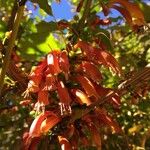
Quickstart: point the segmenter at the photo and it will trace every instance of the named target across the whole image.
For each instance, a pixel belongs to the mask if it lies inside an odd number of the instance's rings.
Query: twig
[[[16,14],[13,26],[11,35],[9,39],[8,40],[8,46],[6,50],[6,55],[5,55],[3,63],[2,68],[0,79],[0,96],[1,94],[4,82],[4,80],[8,67],[10,62],[10,58],[11,56],[12,50],[14,46],[18,31],[19,26],[21,21],[22,15],[23,17],[24,5],[20,6],[19,5],[17,12],[17,14]]]

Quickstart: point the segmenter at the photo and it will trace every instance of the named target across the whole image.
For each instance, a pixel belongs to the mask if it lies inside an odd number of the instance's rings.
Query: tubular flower
[[[52,52],[47,55],[47,62],[48,66],[47,66],[49,70],[49,73],[53,75],[56,75],[60,73],[61,71],[60,67],[59,66],[59,53],[61,52],[55,51]]]
[[[29,147],[34,139],[34,138],[38,138],[39,137],[43,134],[47,132],[49,130],[59,122],[61,121],[61,117],[60,119],[57,115],[50,111],[44,111],[46,112],[42,113],[36,117],[32,123],[28,134],[25,135],[27,136],[24,136],[25,147]]]
[[[34,143],[37,143],[42,135],[47,133],[51,128],[53,133],[54,126],[61,121],[67,116],[72,117],[73,113],[78,119],[78,113],[80,117],[80,109],[76,109],[72,114],[72,107],[85,104],[87,108],[96,101],[98,101],[101,97],[105,97],[112,89],[102,87],[100,83],[102,79],[102,75],[99,67],[102,65],[109,67],[117,74],[121,74],[121,71],[117,62],[113,56],[108,52],[106,50],[102,50],[102,48],[93,47],[92,45],[87,43],[83,41],[79,41],[75,47],[80,48],[82,53],[84,57],[77,58],[77,63],[70,63],[71,56],[69,58],[67,51],[51,51],[47,56],[32,72],[29,76],[30,80],[28,84],[27,93],[35,93],[36,101],[34,104],[34,108],[39,115],[34,119],[32,123],[27,137],[24,138],[25,144],[27,148],[34,147]],[[97,147],[101,148],[101,139],[97,127],[99,127],[99,123],[100,121],[107,125],[112,127],[116,132],[119,132],[119,127],[117,124],[105,111],[101,110],[96,106],[92,114],[97,114],[93,117],[91,113],[87,115],[88,123],[85,115],[80,119],[85,123],[87,123],[87,126],[91,133],[92,138],[94,142]],[[62,149],[69,150],[73,148],[77,148],[79,144],[89,145],[89,140],[84,132],[82,124],[77,127],[75,122],[70,122],[72,123],[66,126],[67,130],[60,135],[57,135],[60,144]],[[118,108],[120,103],[119,95],[118,95],[114,91],[114,95],[107,102],[112,105],[116,108]],[[76,138],[76,142],[72,141]],[[59,130],[59,125],[57,127]],[[61,129],[61,123],[60,126]]]
[[[66,80],[68,80],[68,74],[71,72],[69,70],[70,66],[67,54],[67,53],[68,52],[63,50],[60,54],[59,60],[59,64],[61,69],[63,72],[65,76]]]
[[[117,75],[121,75],[121,69],[115,58],[107,51],[105,50],[100,49],[102,48],[96,48],[89,44],[83,41],[78,41],[78,42],[75,46],[75,48],[79,48],[81,49],[83,54],[87,57],[88,60],[93,62],[94,63],[98,65],[102,65],[101,64],[107,67],[110,67],[114,73],[119,74]]]
[[[46,74],[45,77],[46,78],[45,81],[45,85],[44,90],[51,91],[52,91],[56,90],[57,86],[56,88],[57,78],[57,76],[50,74]]]
[[[79,104],[84,105],[82,104],[86,104],[88,107],[91,103],[91,101],[86,94],[82,91],[78,89],[71,89],[72,94],[75,96]]]
[[[92,63],[86,61],[82,62],[82,65],[81,66],[83,70],[89,78],[90,78],[95,82],[99,83],[101,81],[102,77],[101,73],[100,72],[96,66]]]
[[[64,115],[71,114],[71,108],[70,104],[71,100],[68,90],[65,86],[63,82],[61,81],[59,81],[57,85],[58,97],[59,95],[60,103],[59,103],[61,110],[61,115]]]
[[[60,145],[61,145],[61,150],[72,150],[70,143],[66,138],[62,136],[58,136],[58,140]]]
[[[99,97],[97,92],[96,92],[95,88],[90,80],[86,77],[81,75],[77,75],[76,78],[77,80],[85,91],[88,96],[91,97],[93,96],[97,99]]]

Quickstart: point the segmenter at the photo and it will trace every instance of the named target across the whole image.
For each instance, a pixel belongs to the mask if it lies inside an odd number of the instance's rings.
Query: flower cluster
[[[33,139],[41,136],[41,135],[46,133],[58,123],[62,120],[63,117],[72,115],[72,107],[76,105],[78,106],[83,105],[89,106],[93,103],[97,101],[108,94],[113,90],[109,88],[105,88],[101,85],[102,75],[100,71],[101,64],[111,69],[115,73],[119,75],[121,74],[121,70],[117,62],[113,56],[107,51],[99,47],[95,47],[88,43],[83,41],[79,41],[74,47],[74,51],[75,55],[69,55],[70,51],[61,50],[63,51],[55,50],[51,51],[38,65],[31,73],[29,76],[29,81],[27,89],[24,94],[26,96],[31,93],[35,93],[37,95],[37,99],[34,108],[39,115],[35,119],[31,125],[29,132],[24,138],[27,147],[31,146]],[[92,135],[96,145],[100,147],[100,136],[97,128],[102,122],[107,125],[111,126],[116,132],[120,132],[120,129],[116,122],[108,115],[106,109],[101,109],[97,107],[92,114],[85,115],[82,119],[82,121],[79,125],[75,122],[67,127],[67,134],[65,131],[63,135],[58,135],[58,140],[60,144],[62,143],[71,149],[72,145],[77,148],[77,143],[73,143],[75,138],[78,136],[82,139],[84,144],[88,144],[86,137],[82,129],[82,122],[86,123]],[[120,98],[117,92],[114,93],[107,102],[115,108],[119,108],[120,104]],[[54,106],[53,110],[45,110],[45,106]],[[70,141],[67,139],[71,137]]]

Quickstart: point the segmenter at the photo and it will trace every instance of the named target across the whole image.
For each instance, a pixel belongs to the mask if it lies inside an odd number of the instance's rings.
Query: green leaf
[[[142,2],[138,2],[139,6],[141,9],[143,11],[146,22],[150,22],[150,15],[149,14],[150,6]]]
[[[49,15],[53,16],[52,9],[48,2],[48,0],[30,0],[34,3],[37,3],[41,9],[42,9]]]
[[[107,31],[102,29],[98,29],[98,32],[96,34],[97,38],[98,36],[100,40],[106,45],[108,50],[112,50],[113,48],[112,49],[112,44],[110,39],[110,35],[108,31],[107,33]]]
[[[48,52],[50,51],[50,47],[58,49],[58,46],[55,46],[58,44],[54,38],[54,36],[52,41],[52,32],[57,30],[57,26],[55,22],[50,22],[48,23],[43,21],[35,25],[30,22],[29,21],[29,25],[26,28],[25,35],[24,33],[19,44],[19,47],[22,49],[21,54],[23,58],[28,59],[33,59],[37,57],[38,56],[36,55],[41,56],[46,52]]]
[[[5,34],[5,33],[7,30],[6,24],[2,21],[0,19],[0,39],[4,38]]]

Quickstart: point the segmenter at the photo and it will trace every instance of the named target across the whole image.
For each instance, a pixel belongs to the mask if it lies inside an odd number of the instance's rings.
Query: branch
[[[150,137],[150,127],[143,136],[143,138],[141,140],[141,147],[145,149],[145,146],[146,142]]]
[[[17,1],[14,1],[14,4],[11,12],[11,16],[9,18],[7,25],[8,31],[12,30],[13,25],[14,21],[18,8],[18,6]]]
[[[81,19],[79,22],[78,26],[79,28],[79,33],[81,31],[84,26],[85,20],[87,19],[90,9],[90,5],[91,7],[92,0],[86,0],[85,7],[82,18]]]
[[[17,84],[19,87],[20,92],[22,93],[27,88],[28,82],[28,78],[26,74],[19,68],[16,66],[14,61],[10,61],[12,62],[10,63],[7,71],[7,75],[12,79],[17,82]]]
[[[6,50],[6,55],[5,55],[3,63],[2,68],[0,79],[0,96],[1,94],[4,82],[4,79],[8,68],[10,63],[10,59],[13,47],[14,47],[15,41],[17,36],[18,30],[21,20],[21,19],[23,15],[24,9],[24,5],[20,6],[19,5],[17,12],[17,14],[16,14],[13,26],[11,35],[9,39],[8,40],[8,46]]]

